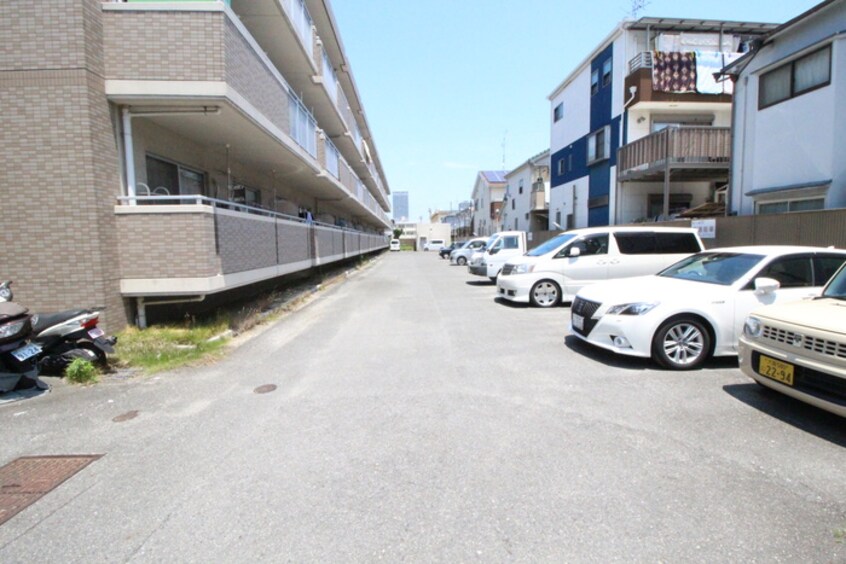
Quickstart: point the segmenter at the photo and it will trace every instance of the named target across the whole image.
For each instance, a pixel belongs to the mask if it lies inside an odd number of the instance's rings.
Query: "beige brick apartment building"
[[[143,317],[148,307],[164,302],[194,300],[385,248],[390,194],[328,0],[127,1],[73,0],[5,0],[0,5],[0,140],[3,243],[0,247],[0,279],[14,279],[17,300],[37,311],[92,305],[107,305],[105,321],[112,331]]]

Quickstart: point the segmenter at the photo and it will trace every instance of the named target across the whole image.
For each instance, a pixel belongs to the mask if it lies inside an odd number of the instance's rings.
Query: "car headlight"
[[[511,272],[513,274],[518,274],[529,273],[533,272],[535,264],[519,264],[514,266]]]
[[[752,316],[748,316],[744,324],[743,332],[746,336],[754,338],[759,338],[762,332],[763,326],[760,320]]]
[[[644,315],[658,305],[658,302],[639,302],[637,303],[633,303],[621,304],[613,306],[607,311],[607,314],[612,315]]]

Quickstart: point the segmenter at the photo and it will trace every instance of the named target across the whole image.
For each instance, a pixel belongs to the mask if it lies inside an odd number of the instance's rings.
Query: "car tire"
[[[533,306],[545,308],[557,307],[561,302],[561,290],[557,283],[551,280],[542,280],[535,283],[532,287],[529,294],[530,302]]]
[[[460,266],[465,266],[467,261],[467,260],[465,257],[461,256],[456,259],[456,263]]]
[[[711,335],[705,323],[696,317],[683,315],[670,319],[660,326],[653,337],[652,346],[653,357],[662,367],[673,370],[690,370],[698,367],[711,356]]]

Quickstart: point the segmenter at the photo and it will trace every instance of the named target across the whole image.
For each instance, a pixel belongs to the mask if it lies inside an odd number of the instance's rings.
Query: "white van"
[[[397,239],[392,239],[390,242],[390,251],[400,251],[401,249],[400,241]]]
[[[497,295],[510,301],[527,303],[541,307],[553,307],[563,302],[570,302],[581,288],[594,282],[611,279],[653,274],[691,254],[704,250],[696,228],[607,226],[567,231],[532,249],[524,256],[514,257],[505,264],[497,281]]]
[[[526,251],[526,233],[522,231],[503,231],[495,235],[489,240],[484,253],[479,260],[475,258],[468,267],[470,274],[485,276],[495,281],[503,267],[510,258],[523,255]]]
[[[431,250],[438,251],[447,244],[444,239],[432,239],[424,244],[424,251],[429,251]]]

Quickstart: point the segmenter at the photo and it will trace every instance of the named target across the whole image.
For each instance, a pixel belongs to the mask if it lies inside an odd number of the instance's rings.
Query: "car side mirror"
[[[576,257],[580,256],[581,252],[579,247],[574,246],[574,247],[569,248],[568,251],[567,255],[570,257]]]
[[[500,249],[498,248],[492,248],[487,251],[487,252],[492,255],[498,253]]]
[[[764,277],[759,277],[754,280],[755,293],[759,295],[763,295],[771,293],[780,288],[780,282],[776,279]]]

